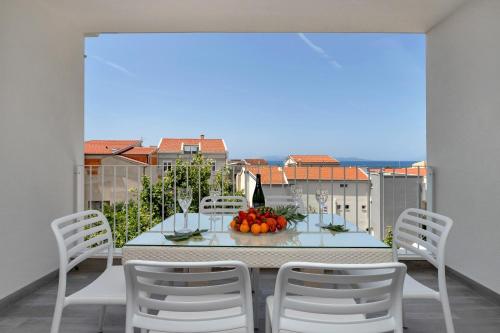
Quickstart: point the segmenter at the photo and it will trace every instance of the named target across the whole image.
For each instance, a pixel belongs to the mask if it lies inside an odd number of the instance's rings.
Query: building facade
[[[227,147],[223,139],[207,139],[203,134],[198,138],[162,138],[158,147],[158,164],[162,166],[165,170],[171,168],[177,159],[192,160],[193,156],[197,154],[200,154],[207,159],[213,160],[213,166],[212,171],[216,171],[227,165],[228,153]]]
[[[302,188],[302,209],[310,212],[319,213],[319,205],[315,196],[317,190],[327,190],[329,194],[327,202],[324,208],[324,212],[333,213],[341,216],[351,223],[358,225],[360,230],[367,230],[371,225],[369,219],[369,198],[371,185],[368,175],[362,169],[354,167],[311,167],[247,166],[236,176],[237,189],[244,192],[250,204],[252,204],[252,197],[256,184],[256,174],[260,174],[264,193],[265,196],[291,196],[291,186],[294,185]]]
[[[154,182],[157,178],[157,170],[158,156],[156,147],[141,147],[142,140],[92,140],[85,142],[84,146],[85,158],[85,164],[80,172],[84,172],[84,192],[85,208],[92,209],[100,209],[105,204],[111,204],[117,202],[123,202],[134,199],[129,195],[135,190],[140,188],[142,176],[149,176]]]

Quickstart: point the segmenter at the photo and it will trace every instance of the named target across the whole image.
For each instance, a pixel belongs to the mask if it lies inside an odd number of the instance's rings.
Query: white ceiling
[[[205,32],[209,31],[232,32],[368,32],[426,32],[466,1],[475,0],[83,0],[79,1],[57,0],[38,0],[50,8],[79,26],[82,31],[91,33],[96,32]]]

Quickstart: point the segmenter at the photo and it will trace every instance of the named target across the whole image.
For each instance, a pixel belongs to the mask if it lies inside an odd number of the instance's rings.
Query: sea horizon
[[[416,160],[401,161],[395,160],[342,160],[338,162],[340,162],[340,166],[349,166],[368,167],[372,168],[381,167],[400,168],[411,167],[413,163],[420,162]],[[269,165],[282,166],[283,164],[283,160],[268,160]]]

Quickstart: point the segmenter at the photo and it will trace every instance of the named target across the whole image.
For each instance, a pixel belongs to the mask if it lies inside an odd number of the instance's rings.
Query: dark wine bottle
[[[264,194],[261,183],[261,175],[257,173],[256,178],[256,186],[253,195],[252,199],[254,208],[264,207],[265,205],[265,199]]]

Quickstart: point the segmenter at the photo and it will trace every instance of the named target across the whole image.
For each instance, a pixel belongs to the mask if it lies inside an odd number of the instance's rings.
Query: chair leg
[[[64,307],[63,306],[63,302],[59,300],[57,300],[54,311],[53,319],[52,321],[50,333],[59,333],[62,316],[63,311]]]
[[[450,307],[448,297],[444,297],[441,302],[442,304],[443,311],[446,327],[446,332],[449,333],[455,333],[453,321]]]
[[[407,325],[406,324],[406,313],[405,309],[404,300],[402,302],[402,323],[403,329],[408,329]]]
[[[98,331],[99,333],[103,332],[104,319],[106,310],[106,306],[104,304],[101,308],[101,310],[99,316],[98,327]]]
[[[271,333],[272,331],[271,326],[270,315],[268,310],[266,308],[265,323],[265,333]]]

